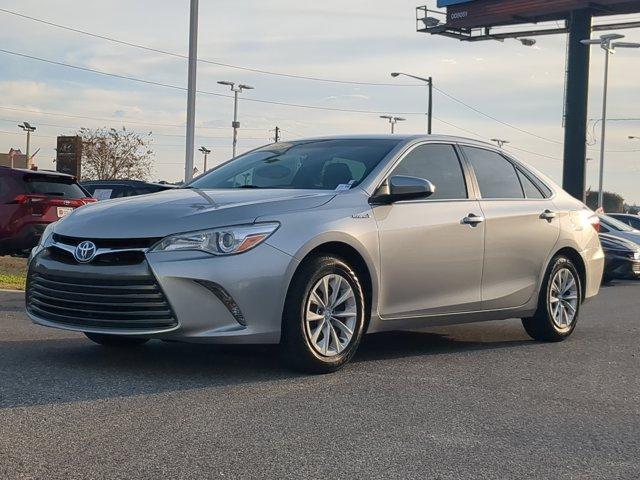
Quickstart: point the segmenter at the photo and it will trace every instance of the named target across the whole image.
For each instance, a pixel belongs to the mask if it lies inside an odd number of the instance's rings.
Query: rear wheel
[[[96,343],[104,346],[126,348],[135,347],[148,342],[148,339],[144,338],[129,337],[116,335],[91,333],[85,332],[85,335],[91,340]]]
[[[330,373],[343,367],[355,354],[364,330],[365,310],[364,294],[358,276],[349,265],[341,259],[333,256],[319,256],[306,262],[295,275],[288,293],[284,312],[282,338],[283,356],[291,368],[309,373]]]
[[[569,258],[562,256],[557,256],[551,263],[540,293],[538,308],[533,317],[522,319],[523,326],[528,334],[534,339],[540,341],[554,342],[561,341],[570,336],[577,324],[582,298],[582,293],[580,277],[575,266]]]

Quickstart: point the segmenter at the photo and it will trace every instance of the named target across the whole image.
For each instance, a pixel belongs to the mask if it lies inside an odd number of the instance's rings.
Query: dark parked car
[[[47,225],[58,220],[76,208],[95,200],[79,185],[74,177],[56,172],[27,170],[0,167],[0,255],[17,254],[25,254],[38,243],[41,235]]]
[[[640,215],[627,214],[617,213],[612,213],[607,215],[624,223],[637,230],[640,230]]]
[[[82,186],[97,200],[103,200],[148,194],[176,188],[176,186],[168,184],[152,183],[136,180],[97,180],[82,182]]]
[[[616,278],[636,278],[640,277],[640,247],[639,245],[625,239],[607,234],[601,233],[600,236],[601,245],[605,254],[605,269],[602,281],[606,282]]]

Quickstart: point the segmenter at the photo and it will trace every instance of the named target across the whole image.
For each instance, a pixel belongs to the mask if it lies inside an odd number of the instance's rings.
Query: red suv
[[[26,170],[0,167],[0,255],[15,254],[25,254],[35,246],[47,225],[58,220],[74,209],[95,200],[78,184],[75,177],[55,172]]]

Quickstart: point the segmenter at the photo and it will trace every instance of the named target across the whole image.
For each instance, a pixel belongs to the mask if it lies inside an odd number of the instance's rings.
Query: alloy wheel
[[[356,326],[358,313],[355,293],[348,280],[339,274],[332,273],[324,276],[317,281],[311,290],[305,309],[305,332],[310,344],[315,351],[322,356],[331,357],[338,355],[345,350],[352,340]]]
[[[553,322],[558,329],[565,330],[571,327],[576,317],[578,306],[578,285],[574,273],[565,267],[556,272],[552,280],[551,287],[549,293],[549,310],[551,314]]]

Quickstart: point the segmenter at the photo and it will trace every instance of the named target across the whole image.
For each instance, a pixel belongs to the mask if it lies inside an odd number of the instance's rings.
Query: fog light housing
[[[243,326],[246,326],[246,321],[239,307],[231,295],[221,286],[217,283],[205,280],[195,280],[195,282],[201,285],[215,295],[223,304],[228,310],[237,322]]]

